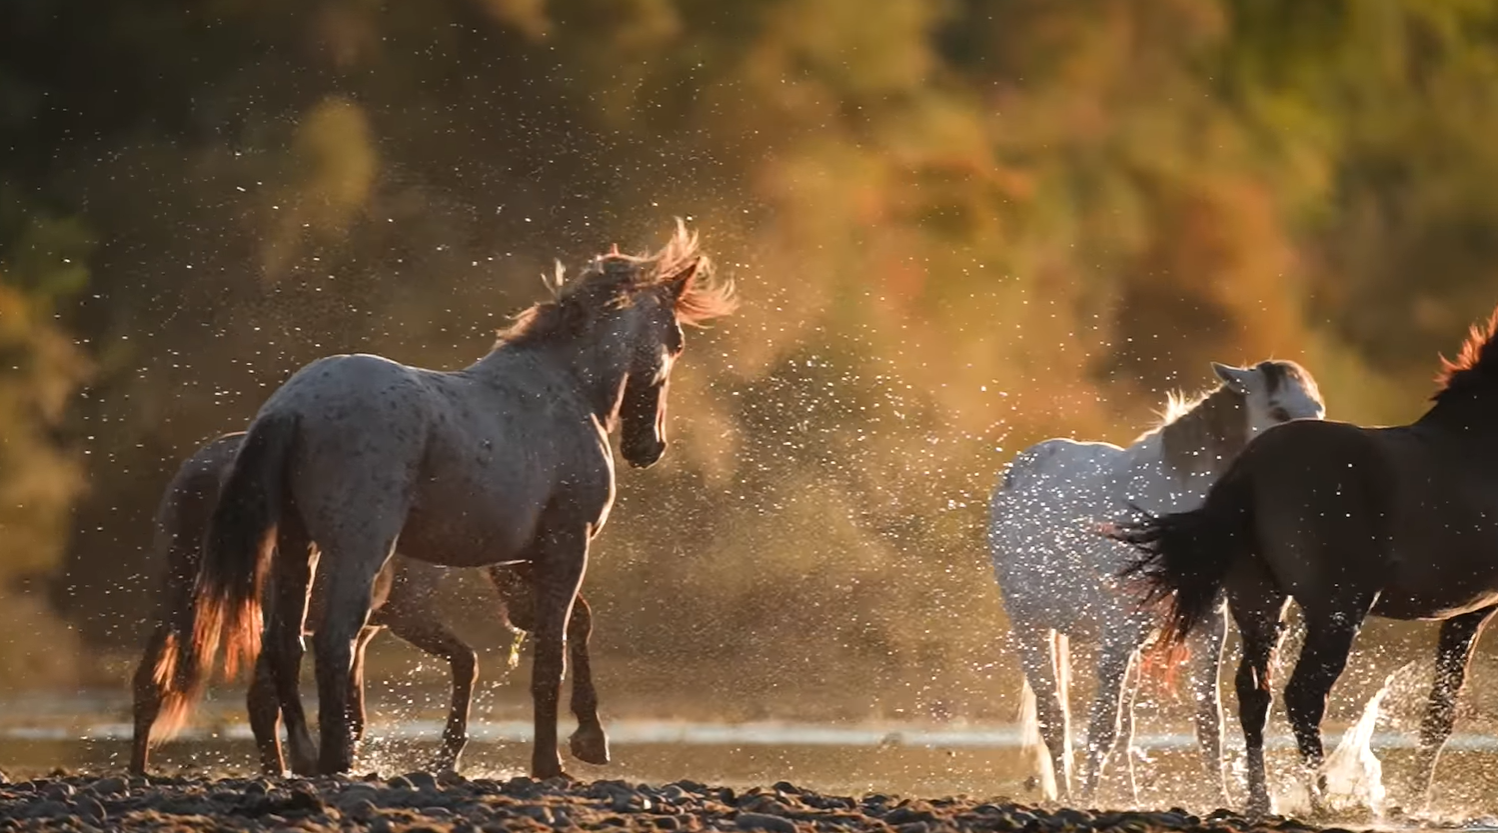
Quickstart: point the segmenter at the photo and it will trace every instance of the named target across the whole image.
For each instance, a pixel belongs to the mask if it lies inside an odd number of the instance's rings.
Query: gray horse
[[[589,543],[605,523],[616,489],[609,431],[620,425],[622,457],[636,467],[652,466],[666,451],[665,420],[669,375],[685,344],[681,326],[729,314],[735,307],[731,284],[715,282],[694,236],[680,227],[658,254],[636,257],[613,252],[594,258],[577,281],[555,287],[554,298],[527,309],[484,358],[462,371],[442,372],[410,367],[372,355],[339,355],[318,360],[300,370],[271,396],[254,419],[213,514],[192,605],[191,628],[172,633],[156,674],[169,691],[166,711],[179,720],[203,685],[220,642],[226,643],[226,670],[259,652],[261,599],[266,576],[273,578],[268,650],[278,687],[296,679],[308,591],[319,554],[327,583],[326,612],[314,636],[319,700],[319,771],[347,772],[353,761],[349,675],[355,642],[368,617],[376,580],[398,543],[405,557],[458,568],[525,562],[534,570],[535,618],[532,692],[536,727],[531,773],[538,778],[565,776],[557,746],[557,704],[565,660],[565,628],[585,572]],[[572,753],[584,761],[607,758],[607,738],[595,715],[571,736]]]
[[[155,727],[166,693],[154,674],[176,620],[190,613],[193,585],[201,560],[201,544],[212,510],[245,434],[239,431],[210,440],[183,462],[163,493],[155,518],[155,551],[167,562],[148,643],[133,680],[134,729],[130,770],[138,775],[146,773],[151,745],[164,739]],[[433,594],[447,568],[405,558],[397,552],[379,576],[372,602],[372,613],[355,646],[350,676],[350,713],[355,739],[362,737],[365,724],[363,673],[365,648],[385,628],[408,643],[448,662],[452,677],[452,701],[435,767],[439,770],[454,769],[468,738],[467,727],[477,669],[477,653],[443,622]],[[250,721],[264,772],[278,777],[286,771],[278,731],[284,714],[292,755],[292,771],[301,775],[316,774],[316,757],[299,696],[281,703],[266,653],[261,654],[247,699]],[[533,604],[525,565],[493,565],[487,571],[500,596],[499,617],[520,639],[532,626]],[[575,700],[594,701],[588,655],[591,614],[584,598],[580,594],[568,625],[568,641],[573,664]],[[308,615],[309,624],[320,620],[326,582],[314,582]]]

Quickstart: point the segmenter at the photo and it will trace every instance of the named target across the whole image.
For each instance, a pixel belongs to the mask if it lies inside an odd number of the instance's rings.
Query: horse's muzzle
[[[647,468],[659,461],[666,451],[666,443],[650,438],[645,440],[629,443],[624,443],[621,449],[622,456],[633,468]]]

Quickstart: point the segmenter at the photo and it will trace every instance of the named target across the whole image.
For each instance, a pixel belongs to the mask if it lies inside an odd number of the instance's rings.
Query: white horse
[[[326,775],[349,771],[355,751],[349,716],[351,663],[356,639],[368,619],[375,581],[397,546],[405,557],[456,568],[525,562],[533,571],[535,615],[532,689],[535,729],[531,774],[540,779],[565,775],[557,747],[557,703],[564,667],[565,629],[586,570],[589,545],[607,519],[616,492],[609,433],[618,424],[624,460],[637,467],[652,466],[666,451],[665,418],[669,374],[685,348],[682,327],[733,311],[731,285],[714,283],[695,237],[679,227],[676,236],[653,257],[633,257],[614,252],[595,258],[581,276],[526,312],[485,357],[462,371],[443,372],[411,367],[370,355],[335,356],[315,361],[292,376],[263,405],[249,429],[211,519],[193,601],[191,632],[174,633],[156,676],[168,686],[167,714],[179,719],[205,679],[219,642],[226,642],[228,667],[258,651],[264,576],[273,578],[267,645],[276,679],[295,679],[312,570],[327,583],[326,609],[314,635],[319,706],[319,770]],[[580,725],[569,745],[582,761],[607,760],[607,738],[598,722]]]
[[[1069,702],[1069,638],[1074,636],[1098,644],[1095,696],[1087,730],[1087,767],[1082,778],[1084,800],[1091,800],[1117,740],[1126,752],[1131,790],[1138,801],[1132,754],[1134,696],[1137,692],[1139,651],[1161,626],[1159,611],[1140,607],[1138,594],[1115,575],[1129,563],[1130,549],[1099,534],[1099,527],[1130,515],[1133,506],[1152,512],[1176,512],[1199,506],[1208,488],[1257,432],[1296,418],[1323,418],[1325,409],[1311,374],[1292,362],[1265,361],[1249,369],[1211,364],[1222,385],[1190,402],[1172,396],[1162,425],[1144,434],[1126,449],[1106,443],[1050,439],[1021,452],[1003,474],[991,500],[989,542],[995,575],[1020,653],[1024,676],[1022,729],[1027,752],[1035,756],[1045,797],[1069,799],[1072,779]],[[1190,681],[1197,704],[1196,733],[1211,783],[1224,789],[1218,672],[1226,631],[1225,604],[1219,601],[1215,614],[1190,636]]]

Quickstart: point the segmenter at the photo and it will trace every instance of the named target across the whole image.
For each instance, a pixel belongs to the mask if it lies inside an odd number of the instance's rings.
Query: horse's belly
[[[1498,565],[1473,565],[1436,572],[1428,570],[1428,564],[1427,569],[1415,570],[1398,569],[1370,612],[1375,616],[1405,620],[1442,620],[1467,612],[1498,604]]]
[[[1381,596],[1371,611],[1372,615],[1384,618],[1409,621],[1414,620],[1443,620],[1472,611],[1498,605],[1498,592],[1487,592],[1476,594],[1438,594],[1418,595],[1403,593]]]
[[[425,562],[455,567],[475,567],[510,561],[527,560],[538,524],[541,507],[522,502],[512,503],[496,500],[469,500],[443,502],[413,508],[401,533],[397,546],[402,555]]]

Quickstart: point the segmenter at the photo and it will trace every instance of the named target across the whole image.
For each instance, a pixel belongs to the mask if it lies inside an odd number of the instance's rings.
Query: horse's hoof
[[[320,774],[320,769],[316,761],[308,760],[293,760],[290,772],[290,775],[304,777],[314,777]],[[279,772],[275,773],[276,777],[284,777],[284,769]],[[272,774],[268,769],[266,774]]]
[[[432,761],[428,771],[435,775],[441,776],[448,775],[459,775],[459,770],[457,761],[443,756]]]
[[[569,737],[569,745],[572,755],[581,761],[595,765],[606,765],[610,763],[610,755],[607,737],[601,727],[581,727]]]

